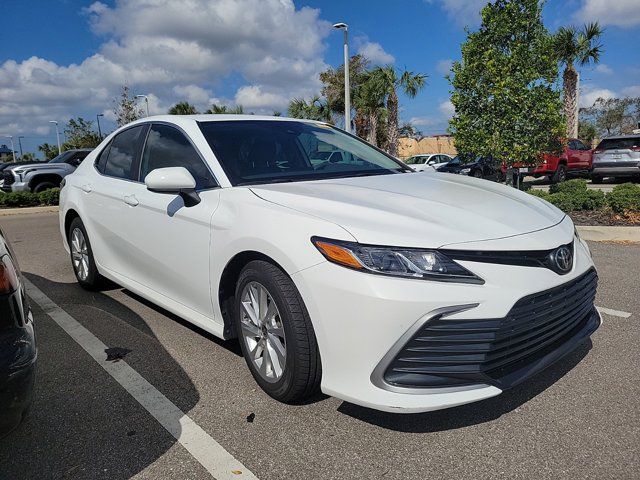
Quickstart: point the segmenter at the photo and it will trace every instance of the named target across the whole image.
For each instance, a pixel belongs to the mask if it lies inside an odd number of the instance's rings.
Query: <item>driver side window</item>
[[[182,132],[168,125],[154,124],[150,129],[142,156],[140,171],[140,180],[143,182],[148,173],[155,169],[169,167],[184,167],[191,173],[195,180],[197,190],[214,188],[218,185],[213,175],[194,147]]]

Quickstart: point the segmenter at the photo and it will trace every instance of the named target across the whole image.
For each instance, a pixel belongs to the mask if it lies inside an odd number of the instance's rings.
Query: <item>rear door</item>
[[[578,168],[581,170],[589,170],[591,166],[591,151],[589,147],[585,145],[581,140],[575,140],[576,154],[578,158]]]
[[[140,153],[149,125],[145,124],[134,126],[118,133],[99,155],[94,166],[100,175],[89,177],[83,177],[78,186],[82,191],[84,216],[83,221],[88,230],[89,236],[97,263],[107,270],[129,277],[134,276],[131,267],[134,256],[134,250],[125,220],[127,209],[125,198],[133,185],[137,182],[137,176]]]

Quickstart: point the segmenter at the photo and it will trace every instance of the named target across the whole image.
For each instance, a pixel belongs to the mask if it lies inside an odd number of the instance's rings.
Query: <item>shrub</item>
[[[543,190],[529,190],[528,193],[532,195],[543,199],[548,201],[548,198],[550,194],[547,191]]]
[[[625,183],[614,187],[612,191],[607,196],[607,202],[612,210],[616,213],[621,214],[627,211],[640,211],[640,185],[629,183]]]
[[[0,205],[6,207],[37,206],[40,202],[37,196],[38,195],[28,192],[10,192],[0,196]]]
[[[551,184],[549,188],[549,193],[553,194],[556,193],[564,193],[572,195],[588,191],[587,184],[587,180],[583,179],[574,179],[569,181],[553,184]]]
[[[573,199],[569,194],[561,192],[549,194],[546,200],[553,204],[561,210],[565,212],[569,212],[574,210],[574,203]]]
[[[600,209],[604,207],[606,203],[606,197],[604,193],[600,190],[588,190],[582,198],[582,202],[579,209],[584,210],[596,210]]]
[[[50,189],[40,192],[37,194],[39,201],[42,205],[58,205],[59,201],[59,197],[60,189],[54,188],[55,189]]]

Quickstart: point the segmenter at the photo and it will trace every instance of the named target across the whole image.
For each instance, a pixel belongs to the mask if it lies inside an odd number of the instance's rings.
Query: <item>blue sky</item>
[[[231,104],[242,103],[246,110],[264,113],[286,109],[286,101],[293,96],[309,96],[319,89],[317,73],[328,66],[342,64],[341,33],[330,28],[331,23],[342,21],[349,24],[351,53],[368,52],[374,62],[387,63],[429,75],[426,88],[415,100],[401,99],[401,120],[411,120],[425,133],[444,133],[450,113],[449,86],[444,76],[451,60],[459,59],[461,42],[465,39],[464,26],[477,27],[482,0],[413,0],[381,1],[297,0],[293,3],[279,0],[199,0],[142,2],[130,0],[96,2],[73,0],[3,0],[3,27],[0,31],[0,135],[24,135],[23,148],[32,152],[40,142],[56,140],[47,120],[65,121],[78,115],[95,120],[96,113],[105,113],[103,130],[114,129],[111,113],[112,99],[125,81],[137,93],[150,94],[151,113],[164,113],[173,102],[185,99],[204,109],[212,101]],[[583,105],[600,96],[640,96],[640,50],[636,47],[640,36],[640,0],[549,0],[544,9],[545,24],[552,31],[563,25],[599,20],[605,27],[604,50],[600,66],[581,69],[581,96]]]

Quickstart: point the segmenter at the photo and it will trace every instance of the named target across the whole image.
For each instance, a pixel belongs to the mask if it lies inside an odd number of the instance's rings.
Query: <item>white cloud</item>
[[[438,62],[436,66],[436,71],[441,74],[443,75],[447,75],[449,74],[453,64],[453,60],[451,59],[443,59]]]
[[[409,123],[415,126],[432,126],[441,124],[443,120],[430,117],[422,116],[424,117],[413,117],[409,119]]]
[[[307,96],[319,88],[318,73],[327,67],[322,59],[325,48],[324,40],[331,30],[330,24],[319,18],[319,11],[305,7],[297,9],[291,0],[188,0],[177,2],[170,0],[119,0],[112,6],[97,2],[84,10],[93,31],[106,39],[96,53],[77,64],[61,65],[43,58],[34,57],[20,62],[8,60],[0,65],[0,107],[0,131],[14,134],[31,132],[55,118],[61,122],[78,114],[93,119],[96,112],[105,112],[105,121],[121,85],[127,83],[134,93],[148,94],[150,113],[161,113],[178,100],[186,100],[204,109],[216,98],[215,92],[230,75],[242,79],[235,96],[250,108],[281,109],[287,99],[297,96]]]
[[[595,71],[599,73],[608,75],[613,74],[613,69],[611,69],[608,65],[604,64],[600,63],[602,64],[598,64],[595,68]]]
[[[455,108],[451,101],[450,100],[446,100],[446,101],[441,102],[438,107],[440,111],[445,117],[450,118],[455,114]]]
[[[579,107],[591,107],[598,98],[608,99],[616,97],[616,93],[609,89],[604,88],[590,87],[585,87],[580,94],[579,99]]]
[[[436,4],[440,5],[442,9],[446,12],[448,19],[460,26],[474,26],[480,24],[480,10],[487,4],[487,0],[423,0],[429,6]]]
[[[357,53],[363,55],[374,64],[384,65],[394,63],[395,61],[395,57],[384,50],[380,44],[376,42],[371,42],[365,37],[356,37],[355,39],[356,49]]]
[[[588,22],[597,21],[602,25],[608,25],[624,27],[632,27],[640,25],[640,5],[638,0],[584,0],[581,7],[574,16],[577,21]]]
[[[622,92],[623,95],[629,97],[640,97],[640,85],[633,85],[623,89]]]

